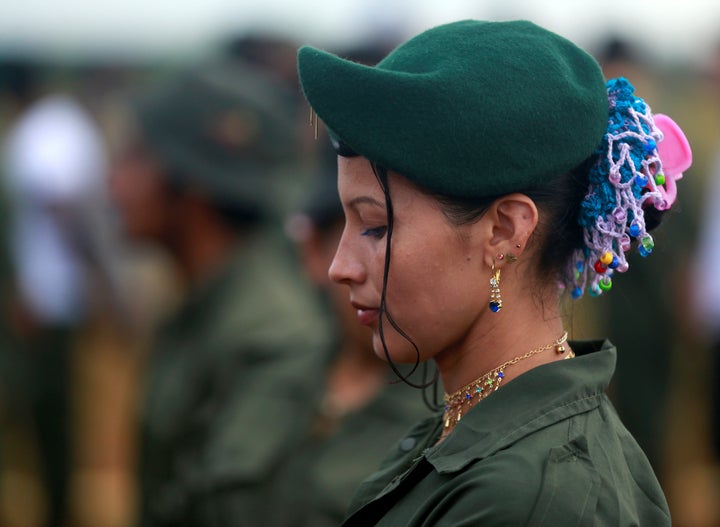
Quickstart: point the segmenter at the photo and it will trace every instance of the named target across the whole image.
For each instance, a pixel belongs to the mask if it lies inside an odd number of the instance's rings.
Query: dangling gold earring
[[[491,290],[490,291],[490,296],[489,309],[495,313],[499,312],[502,307],[502,301],[499,287],[500,279],[500,269],[496,269],[493,262],[491,272],[492,270],[492,275],[490,279]]]

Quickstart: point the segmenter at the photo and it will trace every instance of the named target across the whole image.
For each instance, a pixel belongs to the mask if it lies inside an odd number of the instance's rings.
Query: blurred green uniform
[[[260,506],[273,499],[268,493],[272,479],[285,458],[292,453],[303,430],[307,429],[325,362],[322,327],[293,264],[277,236],[262,232],[253,235],[219,275],[191,293],[186,303],[160,331],[148,370],[147,389],[142,420],[141,470],[142,526],[265,526]]]
[[[415,442],[409,451],[398,448],[375,474],[363,483],[355,497],[351,515],[343,525],[365,527],[376,525],[394,527],[413,526],[454,527],[458,526],[523,525],[555,527],[640,525],[666,526],[671,524],[667,503],[646,457],[622,424],[604,392],[613,373],[616,355],[614,347],[607,342],[572,342],[577,358],[547,364],[528,371],[473,407],[461,420],[448,438],[436,446],[442,427],[441,417],[433,417],[420,425],[399,444]]]
[[[139,124],[140,156],[129,148],[126,164],[119,164],[115,197],[125,208],[127,230],[163,246],[186,274],[190,287],[179,310],[159,329],[147,365],[141,412],[139,524],[145,527],[264,526],[264,506],[272,501],[269,491],[273,478],[309,426],[327,360],[329,333],[319,302],[300,270],[292,247],[276,223],[284,200],[283,174],[298,172],[294,114],[291,99],[266,76],[239,64],[208,64],[170,78],[137,97],[135,108]],[[162,221],[140,221],[155,202],[139,201],[133,192],[153,176],[163,185],[163,192],[153,194],[159,211],[169,211]],[[203,240],[211,243],[212,264],[195,271],[193,258],[203,258]],[[159,171],[146,170],[139,178],[137,166],[160,167]],[[146,151],[156,163],[143,166]]]
[[[286,464],[276,482],[277,486],[268,520],[264,525],[275,527],[333,527],[339,525],[345,516],[352,497],[360,483],[378,467],[389,451],[413,425],[429,415],[430,411],[424,403],[418,390],[396,380],[394,375],[388,375],[388,383],[372,401],[357,411],[346,414],[336,421],[321,414],[316,417],[316,426]],[[414,440],[406,440],[398,447],[409,452],[415,445]]]

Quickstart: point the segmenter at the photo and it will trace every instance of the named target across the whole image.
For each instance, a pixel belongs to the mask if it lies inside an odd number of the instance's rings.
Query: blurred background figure
[[[712,354],[712,391],[710,405],[710,431],[714,455],[720,459],[720,267],[720,154],[707,184],[707,192],[703,210],[703,221],[698,250],[698,258],[693,287],[696,319],[698,323],[698,327]]]
[[[112,190],[128,238],[162,247],[176,267],[183,292],[180,305],[158,330],[145,367],[140,411],[139,478],[139,526],[263,526],[264,505],[272,502],[271,483],[276,472],[292,454],[313,413],[327,354],[327,326],[281,228],[283,182],[289,171],[297,170],[297,142],[293,126],[295,111],[282,87],[257,71],[237,64],[215,63],[188,68],[158,82],[134,98],[132,107],[136,120],[136,134],[121,152],[113,171]]]
[[[631,266],[640,271],[638,280],[623,280],[618,289],[593,301],[595,305],[585,307],[598,312],[596,316],[615,344],[631,352],[618,355],[616,373],[610,388],[610,395],[625,424],[643,448],[655,470],[668,497],[674,526],[716,526],[719,517],[716,496],[719,481],[715,460],[709,455],[708,424],[713,418],[706,414],[710,384],[708,351],[702,340],[692,304],[692,289],[697,277],[692,269],[700,221],[702,196],[707,192],[708,139],[717,136],[716,94],[710,97],[691,65],[668,67],[653,61],[648,51],[653,48],[632,35],[611,34],[597,47],[596,54],[606,78],[624,76],[636,86],[636,93],[653,101],[678,119],[686,129],[693,149],[694,165],[681,181],[684,191],[672,212],[672,221],[660,226],[653,235],[658,245],[666,248],[658,257],[645,259],[635,253]]]
[[[709,170],[700,209],[700,229],[691,291],[693,295],[693,318],[696,322],[696,329],[700,332],[702,341],[710,349],[711,359],[711,371],[710,430],[713,452],[716,458],[720,461],[720,142],[714,145],[715,152]],[[715,47],[709,66],[708,77],[715,97],[720,101],[720,42]],[[720,119],[719,113],[715,118]]]
[[[339,525],[344,517],[352,497],[359,484],[378,466],[392,446],[399,442],[409,450],[415,446],[413,439],[402,439],[411,426],[430,414],[430,409],[423,401],[420,391],[399,381],[386,362],[374,354],[370,330],[358,323],[356,311],[350,306],[347,288],[329,280],[328,271],[342,233],[345,221],[337,190],[337,156],[324,136],[320,141],[321,163],[316,180],[307,195],[302,210],[291,218],[287,225],[289,233],[296,241],[304,270],[324,297],[335,323],[334,337],[331,348],[331,358],[322,381],[323,393],[310,427],[303,435],[296,450],[275,479],[276,486],[265,525],[269,527],[329,527]]]
[[[8,400],[5,413],[13,429],[26,429],[37,444],[41,478],[45,488],[46,526],[64,525],[68,518],[69,477],[73,465],[71,372],[80,332],[94,315],[99,297],[94,289],[100,284],[110,287],[112,300],[119,309],[122,303],[116,295],[122,288],[116,271],[106,188],[107,162],[104,138],[94,117],[79,98],[69,92],[42,92],[41,69],[32,61],[20,58],[6,61],[1,67],[11,122],[3,143],[1,184],[7,201],[7,246],[11,281],[4,298],[8,331],[12,344],[3,353],[11,353],[15,371],[7,371],[4,386]]]

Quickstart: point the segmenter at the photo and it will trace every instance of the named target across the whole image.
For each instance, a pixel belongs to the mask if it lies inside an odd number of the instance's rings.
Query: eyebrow
[[[347,204],[348,207],[355,207],[360,204],[367,204],[379,207],[384,208],[385,204],[369,196],[358,196],[349,201]]]

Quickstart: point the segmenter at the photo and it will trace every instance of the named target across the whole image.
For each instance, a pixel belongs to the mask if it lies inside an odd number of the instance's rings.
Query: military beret
[[[494,22],[465,20],[432,28],[400,45],[374,67],[358,64],[306,45],[298,52],[298,67],[303,93],[334,139],[343,143],[359,155],[408,178],[423,188],[451,196],[484,197],[535,187],[577,166],[594,152],[604,135],[608,117],[608,100],[603,75],[597,61],[569,40],[527,21]]]
[[[141,91],[133,99],[133,108],[137,118],[141,140],[151,152],[167,168],[168,175],[180,186],[193,188],[228,203],[253,205],[272,200],[272,173],[277,166],[292,160],[297,153],[296,127],[293,123],[293,99],[286,89],[258,71],[237,62],[199,65],[184,69]]]

